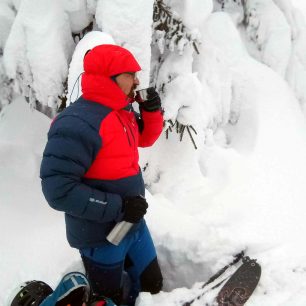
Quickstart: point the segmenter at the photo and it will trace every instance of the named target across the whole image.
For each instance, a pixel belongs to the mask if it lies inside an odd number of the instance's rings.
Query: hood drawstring
[[[81,76],[84,72],[81,72],[75,82],[73,86],[73,88],[70,95],[69,100],[70,103],[73,103],[78,99],[79,93],[79,86],[80,88],[79,80]],[[77,92],[77,98],[72,102],[71,100],[72,94],[73,94],[76,83],[78,83]]]

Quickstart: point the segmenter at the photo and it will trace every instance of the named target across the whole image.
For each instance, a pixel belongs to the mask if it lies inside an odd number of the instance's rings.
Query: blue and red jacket
[[[151,146],[158,138],[162,130],[163,120],[161,111],[149,112],[142,110],[140,116],[134,112],[127,97],[111,77],[124,72],[136,72],[140,70],[140,66],[130,52],[123,48],[113,45],[101,45],[92,49],[84,58],[84,73],[82,77],[82,87],[83,95],[56,117],[51,126],[43,156],[41,167],[42,190],[50,206],[65,213],[67,239],[72,247],[80,248],[100,246],[106,242],[105,238],[113,227],[122,218],[122,198],[128,196],[145,195],[144,184],[138,162],[138,147],[144,147]]]

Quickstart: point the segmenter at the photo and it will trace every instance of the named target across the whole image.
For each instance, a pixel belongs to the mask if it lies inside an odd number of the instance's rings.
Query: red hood
[[[83,95],[85,99],[94,101],[100,103],[113,109],[120,109],[125,107],[128,103],[128,98],[116,83],[110,78],[113,76],[125,72],[136,72],[142,69],[134,57],[128,50],[116,45],[99,45],[92,49],[84,58],[84,71],[81,83]]]

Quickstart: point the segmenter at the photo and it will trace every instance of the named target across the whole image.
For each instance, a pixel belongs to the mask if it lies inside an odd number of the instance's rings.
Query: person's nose
[[[134,82],[135,85],[139,85],[140,83],[139,79],[137,78],[139,77],[135,77]]]

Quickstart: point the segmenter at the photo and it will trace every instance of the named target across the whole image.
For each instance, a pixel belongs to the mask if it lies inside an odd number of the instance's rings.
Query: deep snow
[[[186,46],[182,56],[165,50],[163,62],[157,70],[157,87],[165,86],[162,98],[166,118],[194,125],[198,133],[194,136],[198,149],[194,148],[186,132],[181,143],[176,132],[169,133],[169,140],[163,134],[153,148],[141,149],[141,167],[147,166],[144,175],[150,208],[146,218],[154,238],[165,279],[165,291],[157,295],[141,294],[138,300],[139,306],[178,305],[180,300],[192,298],[198,291],[199,285],[220,268],[232,260],[232,256],[244,249],[249,256],[257,258],[262,267],[262,279],[247,306],[306,306],[306,250],[304,235],[306,228],[305,186],[306,176],[306,133],[305,120],[295,94],[303,107],[305,85],[303,22],[290,31],[298,35],[288,62],[288,37],[276,37],[268,15],[255,15],[254,23],[265,16],[266,26],[261,28],[261,39],[273,34],[272,49],[263,49],[273,70],[251,58],[245,48],[234,24],[225,13],[211,13],[213,1],[168,1],[188,26],[197,28],[204,42],[200,47],[200,55],[195,55],[192,48]],[[9,297],[17,284],[30,279],[44,280],[53,287],[65,272],[83,269],[78,252],[70,248],[66,242],[63,214],[49,208],[41,192],[39,176],[39,168],[50,120],[30,107],[21,96],[0,113],[0,270],[3,274],[0,280],[0,305],[8,306]],[[68,73],[67,63],[72,54],[73,42],[65,37],[81,25],[76,22],[82,11],[82,22],[87,23],[89,17],[83,12],[82,1],[71,1],[67,7],[69,18],[63,13],[61,1],[47,1],[53,7],[47,21],[51,24],[58,22],[58,11],[62,16],[48,40],[44,40],[45,31],[41,28],[27,36],[41,20],[41,15],[33,12],[47,9],[39,0],[18,2],[19,11],[6,45],[5,65],[10,78],[19,70],[24,73],[25,89],[31,81],[43,103],[51,104],[62,88],[62,84]],[[133,35],[121,30],[127,23],[106,22],[105,11],[114,12],[116,7],[120,9],[120,2],[93,1],[87,0],[88,13],[97,14],[98,23],[109,28],[115,38],[108,36],[108,42],[115,41],[133,47],[146,71],[151,54],[148,45],[150,14],[146,10],[145,19],[132,16],[134,10],[126,8],[120,12],[143,26],[133,29]],[[80,63],[85,51],[105,39],[106,34],[91,32],[76,47],[69,70],[69,94],[82,70]],[[277,21],[282,23],[287,34],[291,10]],[[280,13],[280,6],[288,4],[280,0],[266,2]],[[212,304],[213,293],[203,297],[196,305]],[[135,7],[148,9],[152,2],[135,1]],[[290,87],[282,78],[287,63]],[[156,65],[157,53],[153,48],[151,69]],[[305,7],[303,0],[293,0],[296,7]],[[286,50],[278,62],[270,54],[278,55]],[[145,85],[147,81],[147,72],[140,78]],[[72,95],[72,102],[77,96],[76,88]],[[42,46],[30,42],[45,41]],[[144,41],[139,40],[143,33]],[[43,57],[47,53],[50,58]]]
[[[211,145],[204,148],[200,155],[205,173],[199,173],[186,162],[180,164],[159,181],[152,184],[153,195],[147,194],[150,205],[147,221],[152,231],[164,272],[167,291],[156,296],[141,295],[138,302],[142,305],[174,305],[182,297],[192,296],[198,285],[191,290],[174,288],[185,286],[190,287],[197,281],[204,281],[214,272],[231,260],[231,256],[244,248],[250,256],[256,257],[262,266],[263,272],[260,284],[248,305],[304,305],[306,284],[306,249],[303,243],[306,211],[304,203],[306,192],[304,185],[306,172],[304,159],[306,151],[306,128],[297,102],[285,82],[268,68],[249,59],[243,59],[239,70],[241,95],[244,99],[238,124],[226,127],[230,144],[222,147],[211,140]],[[65,239],[63,215],[48,207],[41,193],[38,172],[41,155],[50,121],[43,115],[31,109],[22,98],[18,98],[1,113],[0,127],[1,205],[2,209],[0,226],[1,236],[1,271],[5,271],[5,277],[1,278],[0,304],[4,305],[13,288],[21,282],[31,279],[41,279],[54,286],[63,273],[73,270],[82,270],[78,252],[69,248]],[[181,156],[166,151],[176,135],[171,134],[172,139],[166,140],[162,135],[156,145],[161,167],[166,166],[168,158],[180,160]],[[211,301],[212,296],[207,295],[203,301]],[[181,191],[175,187],[183,185],[185,189]]]

